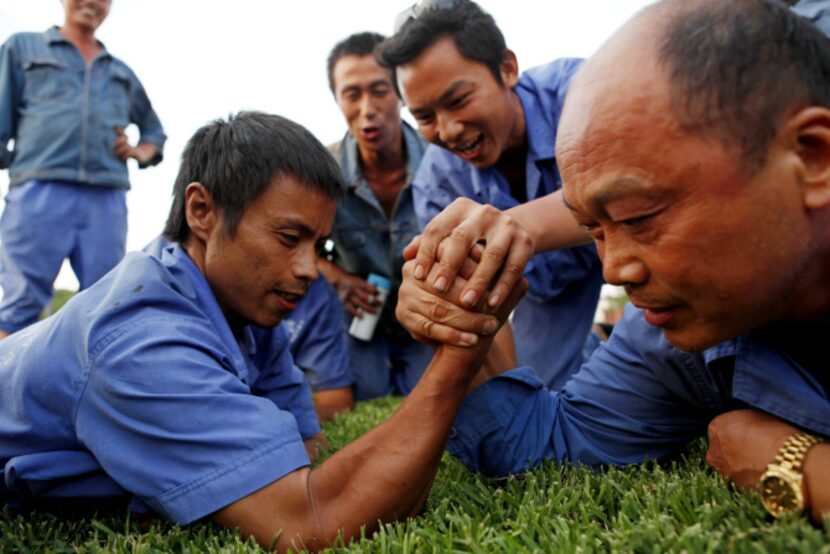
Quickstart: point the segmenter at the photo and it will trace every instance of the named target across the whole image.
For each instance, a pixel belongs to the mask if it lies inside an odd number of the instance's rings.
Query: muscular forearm
[[[808,453],[804,461],[804,480],[807,493],[807,498],[810,514],[815,521],[821,523],[823,517],[830,516],[830,444],[824,443],[813,446]]]
[[[582,227],[578,225],[563,201],[561,190],[535,200],[517,206],[505,212],[517,220],[533,240],[535,253],[576,246],[590,242],[590,237]]]
[[[334,539],[341,530],[346,538],[358,535],[362,526],[379,521],[390,521],[413,515],[422,507],[443,453],[450,427],[470,381],[480,364],[482,349],[456,349],[442,345],[416,388],[390,419],[337,453],[309,475],[309,490],[317,507],[322,541],[320,547]]]

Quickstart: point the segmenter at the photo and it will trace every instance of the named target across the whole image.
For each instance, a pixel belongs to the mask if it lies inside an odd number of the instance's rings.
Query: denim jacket
[[[111,55],[104,49],[87,65],[74,45],[62,36],[56,26],[43,33],[19,33],[12,36],[0,48],[0,169],[9,168],[10,185],[14,186],[30,180],[62,180],[109,187],[129,188],[127,164],[114,156],[117,135],[113,127],[125,128],[131,123],[137,124],[141,140],[157,147],[158,155],[146,165],[159,164],[166,136],[141,83],[127,65]],[[13,138],[15,147],[9,152],[8,145]]]
[[[405,122],[401,122],[407,156],[407,177],[393,210],[391,218],[387,216],[361,172],[357,142],[348,133],[342,141],[328,147],[340,166],[347,185],[346,195],[338,206],[332,233],[334,245],[334,263],[346,272],[366,278],[371,272],[387,276],[392,282],[392,289],[382,311],[382,323],[395,329],[394,309],[402,277],[403,249],[419,231],[410,185],[427,145],[426,141]]]

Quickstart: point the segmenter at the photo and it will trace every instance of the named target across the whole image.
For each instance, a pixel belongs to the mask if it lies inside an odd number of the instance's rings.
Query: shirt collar
[[[44,37],[47,44],[60,43],[72,44],[68,39],[61,34],[58,26],[52,26],[44,32]],[[105,46],[101,41],[96,39],[96,40],[102,51],[98,54],[98,57],[105,56],[110,56]]]
[[[162,263],[170,268],[172,272],[182,274],[192,287],[192,297],[216,329],[219,337],[226,346],[232,358],[234,370],[243,381],[247,380],[247,365],[241,351],[239,342],[234,336],[220,307],[204,275],[178,243],[164,249],[161,257]],[[247,326],[242,341],[248,344],[254,341]]]
[[[534,93],[522,86],[521,80],[514,90],[517,94],[524,110],[525,129],[527,144],[527,160],[535,161],[555,159],[556,128],[549,123],[550,114],[545,113],[544,108]]]
[[[732,392],[735,397],[757,408],[780,417],[810,431],[830,437],[830,400],[827,393],[810,370],[801,366],[785,352],[753,333],[728,342],[732,345],[724,347],[721,353],[725,354],[732,350],[735,357],[735,367]],[[824,345],[815,344],[802,347],[824,348]]]
[[[349,187],[356,188],[365,182],[360,167],[358,143],[348,132],[342,142],[340,159],[342,171]],[[427,144],[407,122],[402,121],[402,130],[407,156],[407,185],[410,183],[416,172]]]

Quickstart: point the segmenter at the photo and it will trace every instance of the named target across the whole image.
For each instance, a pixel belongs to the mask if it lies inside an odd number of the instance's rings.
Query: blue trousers
[[[116,265],[125,254],[127,223],[126,190],[67,182],[39,181],[28,181],[11,189],[6,197],[6,205],[0,221],[0,285],[3,289],[3,298],[0,304],[0,330],[12,333],[34,323],[52,296],[52,286],[64,260],[68,258],[82,290],[89,287]]]

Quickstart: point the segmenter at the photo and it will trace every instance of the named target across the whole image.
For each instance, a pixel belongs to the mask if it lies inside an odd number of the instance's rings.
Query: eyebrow
[[[286,216],[271,224],[275,228],[284,227],[286,226],[294,228],[300,232],[304,236],[310,237],[315,235],[315,231],[301,219],[290,216]]]
[[[631,176],[622,176],[604,185],[590,200],[592,207],[599,211],[605,211],[606,206],[611,203],[624,198],[632,194],[636,194],[644,196],[650,199],[661,199],[667,195],[666,191],[645,186],[641,181]],[[562,199],[566,207],[575,212],[581,212],[568,199],[563,188],[562,188]]]
[[[448,99],[456,94],[459,88],[469,83],[469,81],[464,79],[459,79],[450,84],[449,86],[433,104],[440,104],[446,102]],[[425,111],[430,106],[423,106],[421,107],[410,107],[410,111],[413,115],[417,112]]]

